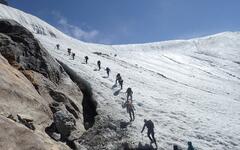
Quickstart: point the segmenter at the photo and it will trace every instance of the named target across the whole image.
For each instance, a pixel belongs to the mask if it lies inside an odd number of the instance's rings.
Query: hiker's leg
[[[134,110],[131,111],[133,116],[133,120],[135,120],[135,117]]]
[[[155,136],[154,131],[151,132],[152,138],[154,143],[156,143],[156,140],[154,134]]]
[[[130,111],[129,110],[130,121],[132,121],[132,116]]]
[[[149,130],[147,134],[151,142],[152,142],[152,139],[150,135],[151,132]]]

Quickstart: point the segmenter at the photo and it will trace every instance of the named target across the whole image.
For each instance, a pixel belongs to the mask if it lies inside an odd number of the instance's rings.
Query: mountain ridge
[[[215,34],[198,37],[187,39],[177,39],[167,40],[151,42],[138,43],[122,44],[113,44],[115,45],[107,44],[94,43],[88,42],[84,42],[78,39],[75,40],[79,40],[81,42],[91,44],[107,45],[110,46],[120,46],[135,45],[139,45],[154,44],[158,44],[168,42],[174,42],[194,40],[201,39],[212,38],[217,36],[234,35],[239,35],[240,33],[240,31],[226,31],[218,33]],[[46,24],[46,25],[51,28],[48,30],[54,29],[52,28],[57,29],[54,26],[50,25],[45,21],[44,21],[38,17],[34,16],[33,16],[29,13],[24,13],[26,12],[17,9],[10,6],[6,6],[2,4],[1,3],[0,6],[2,5],[2,8],[6,8],[14,10],[15,13],[17,10],[17,13],[24,14],[23,16],[27,15],[28,16],[35,18],[32,20],[37,20],[44,23],[41,24]],[[24,23],[23,23],[25,19],[24,19],[24,16],[22,21],[15,18],[15,22],[16,21],[23,25],[31,31],[35,30],[28,26],[32,22],[29,20]],[[3,17],[4,16],[5,20],[8,16],[10,20],[11,19],[10,16],[7,15],[0,15],[1,18],[1,16]],[[74,38],[70,36],[63,33],[66,37]],[[58,33],[62,33],[63,32],[58,29],[57,28]],[[4,14],[3,11],[5,9],[0,9],[2,10],[2,14]],[[6,9],[5,11],[7,12]]]

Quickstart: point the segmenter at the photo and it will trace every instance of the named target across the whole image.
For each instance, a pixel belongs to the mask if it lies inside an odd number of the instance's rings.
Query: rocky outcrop
[[[17,64],[21,66],[17,66],[25,70],[32,70],[41,74],[55,83],[58,83],[61,77],[63,70],[59,64],[55,61],[34,37],[31,32],[24,28],[16,22],[12,20],[1,20],[0,23],[0,33],[2,33],[1,38],[1,46],[0,51],[2,55],[6,58],[11,65]]]
[[[1,150],[8,150],[12,149],[17,150],[64,150],[70,149],[64,144],[55,142],[48,138],[49,137],[45,134],[44,134],[30,130],[24,126],[13,121],[0,115],[0,144]]]
[[[83,102],[83,94],[78,85],[74,83],[58,62],[53,58],[47,52],[28,30],[23,27],[16,22],[11,20],[0,20],[0,131],[5,131],[0,133],[0,140],[5,142],[0,142],[0,147],[8,149],[15,149],[15,145],[19,145],[19,141],[25,145],[17,149],[69,149],[69,146],[74,149],[73,145],[76,135],[79,137],[85,132],[82,102]],[[64,146],[58,146],[59,142],[68,144]],[[18,136],[11,136],[13,130]],[[20,136],[21,131],[22,132],[24,136]],[[8,123],[9,127],[5,128]]]
[[[122,150],[127,149],[125,145],[121,144],[125,142],[128,137],[127,133],[128,125],[130,124],[129,122],[125,122],[121,120],[117,120],[113,119],[109,116],[97,116],[96,119],[94,126],[86,132],[80,137],[76,140],[74,142],[78,150],[88,149],[95,150],[105,149],[106,150],[114,150],[112,149]],[[122,125],[125,124],[125,126]]]
[[[16,118],[15,120],[17,119],[17,115],[20,114],[27,116],[31,116],[31,118],[34,118],[33,123],[37,125],[39,124],[46,125],[47,125],[50,120],[51,116],[51,111],[49,107],[48,106],[48,102],[44,100],[44,98],[39,95],[30,81],[19,71],[11,66],[5,58],[4,59],[2,55],[0,55],[0,114],[6,116],[12,115],[13,117],[11,118]]]
[[[0,4],[3,4],[8,6],[8,2],[5,0],[0,0]]]
[[[68,74],[72,80],[73,81],[76,83],[83,93],[83,103],[82,101],[83,111],[84,123],[85,129],[89,129],[90,128],[94,125],[95,121],[95,117],[97,114],[97,110],[96,112],[97,107],[97,103],[94,99],[93,96],[92,89],[89,83],[80,77],[70,68],[66,65],[60,61],[58,59],[58,61],[62,66],[64,69]]]

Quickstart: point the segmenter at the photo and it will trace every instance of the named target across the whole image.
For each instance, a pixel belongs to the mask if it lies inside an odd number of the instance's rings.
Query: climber
[[[87,65],[88,61],[88,56],[85,56],[85,62]]]
[[[74,61],[75,55],[75,53],[72,53],[72,58]]]
[[[133,92],[131,88],[130,87],[126,90],[127,96],[127,100],[131,99],[132,101],[132,96]]]
[[[142,129],[141,134],[144,130],[146,126],[148,130],[147,133],[147,134],[151,142],[151,143],[155,143],[155,144],[157,148],[157,144],[154,136],[154,123],[150,120],[148,120],[144,119],[144,125]]]
[[[99,71],[101,68],[101,61],[99,59],[97,62],[98,68]]]
[[[119,82],[121,89],[123,88],[123,81],[121,77],[118,82]]]
[[[133,102],[127,101],[126,100],[126,104],[127,112],[128,112],[130,117],[130,121],[134,121],[135,120],[135,116],[134,111],[135,109],[132,103]]]
[[[57,51],[58,50],[60,49],[60,45],[58,44],[56,44]]]
[[[119,80],[121,79],[121,76],[119,72],[116,76],[116,80],[115,82],[116,86],[118,81],[119,84]]]
[[[105,69],[107,73],[107,77],[109,77],[109,74],[111,70],[109,69],[111,68],[106,67],[106,69]]]
[[[177,145],[173,145],[173,150],[179,150],[178,146]]]
[[[67,50],[68,52],[69,57],[71,54],[71,49],[69,47]]]
[[[193,145],[192,147],[192,142],[190,140],[188,143],[188,149],[186,150],[194,150]]]

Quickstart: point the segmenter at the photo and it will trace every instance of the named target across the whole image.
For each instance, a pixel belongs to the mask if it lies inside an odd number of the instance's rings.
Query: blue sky
[[[19,9],[37,16],[66,33],[83,41],[110,44],[117,44],[140,43],[161,41],[179,39],[186,39],[213,34],[226,31],[240,31],[240,0],[9,0],[10,5]]]

